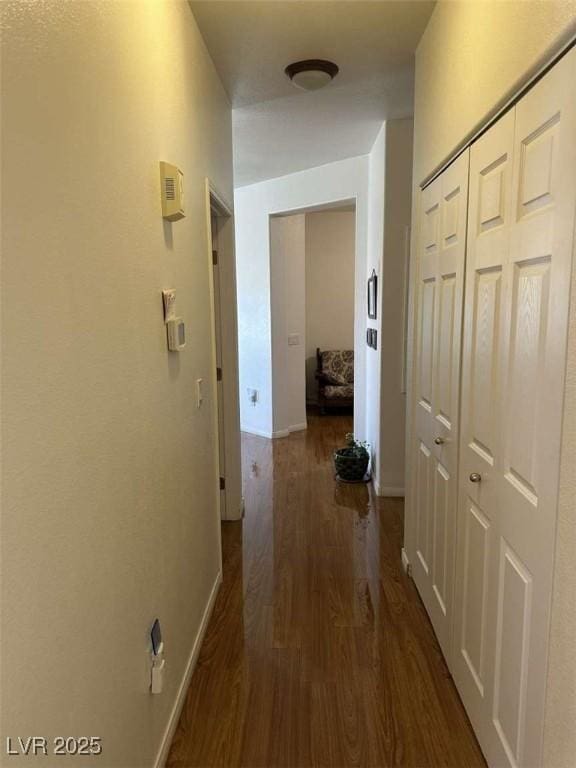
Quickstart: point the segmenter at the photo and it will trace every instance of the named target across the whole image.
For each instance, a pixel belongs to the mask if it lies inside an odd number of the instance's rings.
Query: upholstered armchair
[[[318,400],[320,411],[323,415],[329,407],[339,408],[352,406],[354,397],[354,352],[350,350],[337,350],[321,351],[318,347],[317,352],[317,365],[316,378],[318,382]]]

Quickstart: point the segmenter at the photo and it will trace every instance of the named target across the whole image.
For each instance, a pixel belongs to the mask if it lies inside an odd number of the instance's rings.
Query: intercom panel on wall
[[[175,166],[166,162],[160,161],[162,217],[170,221],[175,221],[185,217],[184,205],[183,174],[181,170]]]

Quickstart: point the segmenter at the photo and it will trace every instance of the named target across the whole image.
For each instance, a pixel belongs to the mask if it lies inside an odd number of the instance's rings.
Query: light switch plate
[[[292,334],[289,334],[288,339],[288,345],[291,346],[296,346],[300,345],[300,335],[296,333]]]

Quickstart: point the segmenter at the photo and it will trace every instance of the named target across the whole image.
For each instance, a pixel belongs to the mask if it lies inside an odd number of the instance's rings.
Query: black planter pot
[[[334,463],[336,472],[338,479],[347,482],[360,482],[364,480],[367,472],[369,461],[369,456],[367,452],[359,453],[350,448],[343,448],[334,451]]]

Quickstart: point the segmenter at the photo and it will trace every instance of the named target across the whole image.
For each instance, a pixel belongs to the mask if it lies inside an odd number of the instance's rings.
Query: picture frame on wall
[[[368,280],[367,296],[368,316],[371,319],[377,319],[377,276],[375,271],[373,268],[372,274]]]

